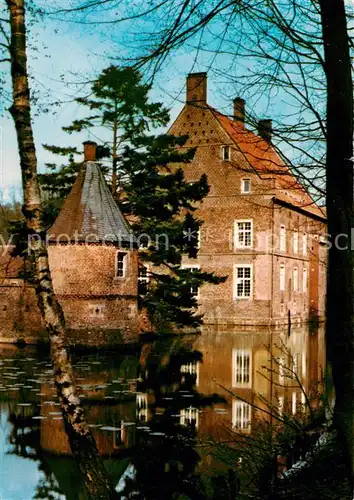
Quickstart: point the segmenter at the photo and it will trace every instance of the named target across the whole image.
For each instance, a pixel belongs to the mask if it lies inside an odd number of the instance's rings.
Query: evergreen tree
[[[194,259],[197,254],[198,232],[202,222],[195,217],[196,203],[201,202],[209,190],[206,176],[202,175],[198,181],[190,183],[184,179],[183,165],[191,161],[196,150],[183,148],[188,137],[151,133],[155,129],[166,126],[169,120],[169,113],[162,103],[149,103],[150,86],[143,83],[141,75],[136,69],[111,66],[102,72],[92,86],[90,96],[78,98],[77,102],[90,111],[89,115],[62,129],[70,133],[105,127],[112,138],[100,148],[97,159],[110,156],[111,162],[105,173],[109,174],[109,180],[113,194],[132,223],[133,229],[142,247],[140,260],[151,263],[148,274],[150,281],[140,295],[140,306],[146,308],[154,325],[166,330],[173,325],[195,327],[203,321],[195,311],[197,304],[194,291],[204,283],[218,284],[226,279],[198,270],[192,271],[181,268],[183,253]],[[48,208],[52,202],[58,209],[58,200],[62,201],[73,181],[78,170],[78,166],[71,155],[69,163],[57,169],[50,165],[52,171],[40,176],[42,188],[48,193]],[[45,145],[47,149],[57,154],[72,155],[78,152],[74,147],[64,148]],[[54,215],[55,210],[48,209],[47,213]]]

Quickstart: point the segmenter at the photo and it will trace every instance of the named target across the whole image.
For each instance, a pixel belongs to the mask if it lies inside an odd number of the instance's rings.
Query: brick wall
[[[122,278],[115,278],[116,255],[118,250],[115,246],[81,245],[60,245],[49,247],[49,257],[52,274],[54,289],[63,308],[67,327],[67,344],[95,345],[118,344],[137,340],[139,319],[137,304],[137,250],[121,250],[127,253],[126,277]],[[47,334],[42,322],[38,307],[34,288],[18,278],[14,277],[13,262],[9,268],[6,264],[3,253],[0,280],[0,342],[15,342],[22,340],[28,343],[35,343],[40,339],[47,339]],[[7,259],[11,263],[12,260],[8,254]]]
[[[288,310],[296,321],[305,321],[309,318],[310,300],[314,301],[319,312],[323,312],[324,274],[322,269],[321,279],[316,284],[317,296],[314,295],[314,284],[310,272],[313,266],[319,271],[319,257],[314,257],[310,267],[310,236],[324,231],[324,226],[312,217],[301,213],[293,208],[279,205],[273,201],[276,191],[274,179],[259,175],[247,161],[216,118],[215,113],[201,101],[186,105],[170,129],[170,133],[177,135],[190,135],[186,146],[198,148],[191,164],[182,165],[187,180],[191,182],[198,180],[203,173],[207,174],[210,191],[208,195],[198,207],[197,216],[204,221],[200,234],[200,248],[197,259],[183,259],[183,266],[198,266],[207,271],[212,271],[219,275],[228,277],[225,283],[218,285],[204,285],[199,292],[200,312],[204,314],[204,321],[208,324],[243,324],[250,323],[262,325],[286,322]],[[234,299],[234,266],[243,264],[252,266],[253,299]],[[253,234],[253,249],[234,249],[234,229],[236,220],[252,220]],[[287,227],[287,252],[279,252],[279,233],[282,223]],[[286,289],[280,294],[279,285],[279,265],[284,263],[286,270]],[[251,191],[247,195],[241,192],[241,181],[246,178],[251,180]],[[305,231],[308,236],[309,251],[306,256],[302,255],[302,235]],[[299,290],[294,292],[292,279],[294,266],[298,269]],[[292,236],[295,227],[298,231],[298,254],[293,253]],[[223,161],[222,149],[224,145],[231,145],[230,161]],[[308,272],[308,285],[306,291],[302,290],[303,267]],[[297,193],[293,191],[294,200]]]
[[[12,278],[1,280],[0,291],[0,342],[15,342],[23,340],[29,343],[34,343],[45,334],[38,307],[36,295],[33,287],[27,284],[21,279]]]
[[[71,330],[70,337],[73,343],[93,344],[118,343],[123,341],[136,340],[138,327],[137,292],[137,250],[119,249],[111,245],[104,246],[98,245],[49,245],[49,257],[55,291],[63,307],[68,329]],[[116,256],[119,251],[126,253],[126,271],[124,278],[116,277]]]

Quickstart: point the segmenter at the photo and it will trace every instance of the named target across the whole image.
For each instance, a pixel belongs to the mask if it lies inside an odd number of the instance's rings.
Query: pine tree
[[[196,150],[184,148],[188,137],[151,133],[158,128],[166,126],[169,120],[169,113],[162,103],[149,103],[150,86],[143,83],[141,75],[136,69],[111,66],[102,72],[92,86],[90,96],[78,98],[77,102],[90,111],[89,115],[62,129],[69,133],[105,127],[111,135],[111,141],[102,145],[98,159],[110,156],[111,162],[105,173],[109,175],[109,181],[113,194],[132,223],[133,229],[142,247],[140,258],[142,262],[149,262],[149,285],[142,290],[139,298],[141,307],[145,307],[153,324],[162,329],[169,329],[172,325],[197,327],[202,321],[201,316],[196,314],[197,301],[193,292],[204,283],[218,284],[226,279],[198,270],[192,271],[181,268],[183,253],[194,259],[197,254],[198,232],[202,222],[195,217],[196,203],[201,202],[209,190],[206,176],[202,175],[198,181],[189,184],[184,178],[183,165],[191,161]],[[71,156],[69,164],[56,169],[50,164],[51,172],[41,176],[41,186],[48,194],[48,203],[55,201],[55,208],[75,178],[78,167]],[[63,148],[45,145],[47,149],[57,154],[70,155],[78,152],[74,147]]]

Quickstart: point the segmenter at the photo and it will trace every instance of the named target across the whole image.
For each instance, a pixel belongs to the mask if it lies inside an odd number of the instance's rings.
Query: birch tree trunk
[[[41,221],[41,199],[39,185],[37,179],[37,161],[32,127],[30,97],[27,68],[25,12],[25,0],[6,0],[9,13],[11,32],[10,52],[13,93],[13,101],[10,111],[14,120],[17,136],[21,168],[24,201],[23,210],[28,229],[32,236],[29,249],[34,257],[35,267],[36,290],[40,311],[50,337],[51,354],[54,370],[55,383],[72,452],[84,477],[85,485],[90,498],[99,499],[109,499],[117,497],[111,485],[98,452],[95,442],[85,419],[84,412],[76,393],[72,369],[65,345],[65,323],[62,309],[54,294],[45,242],[45,236]]]
[[[354,242],[352,237],[353,223],[353,86],[349,48],[349,37],[346,22],[346,17],[344,0],[320,0],[327,86],[327,156],[326,160],[327,180],[327,204],[328,232],[331,237],[332,246],[329,251],[327,299],[326,347],[328,360],[331,366],[335,391],[335,409],[334,422],[340,441],[347,455],[349,470],[353,479],[353,409],[354,342],[353,333],[354,284],[353,277],[353,256]],[[346,236],[348,247],[344,249]]]

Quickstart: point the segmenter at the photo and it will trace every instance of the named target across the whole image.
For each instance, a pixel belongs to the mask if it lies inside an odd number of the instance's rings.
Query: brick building
[[[232,118],[221,114],[207,103],[207,77],[204,72],[188,75],[186,103],[170,130],[170,134],[190,136],[185,147],[197,147],[192,163],[181,165],[188,181],[192,182],[207,173],[210,191],[197,210],[197,216],[204,221],[199,237],[198,259],[183,259],[183,266],[191,269],[200,268],[228,278],[220,285],[205,285],[193,292],[198,296],[199,308],[207,325],[238,325],[279,326],[290,321],[293,325],[313,319],[323,318],[325,301],[326,249],[320,242],[326,228],[326,216],[295,178],[273,145],[271,120],[260,120],[257,134],[245,127],[245,102],[239,98],[235,99]],[[85,163],[59,216],[49,232],[49,257],[55,290],[63,307],[69,331],[69,342],[86,344],[103,344],[134,338],[138,330],[137,293],[138,271],[138,253],[128,224],[114,201],[95,160],[95,144],[88,141],[85,145]],[[0,263],[0,340],[6,342],[21,339],[33,342],[42,328],[33,288],[17,276],[21,263],[9,258],[4,250]]]
[[[100,345],[136,340],[138,331],[137,289],[138,273],[138,251],[133,233],[111,194],[100,169],[95,160],[96,144],[87,141],[84,145],[85,153],[85,161],[57,219],[47,233],[49,261],[52,275],[54,290],[63,308],[68,331],[68,342],[89,345]],[[15,341],[21,339],[30,342],[37,340],[42,327],[33,287],[17,277],[21,263],[10,258],[6,251],[3,255],[4,264],[2,268],[3,276],[0,287],[1,313],[3,321],[0,328],[1,341]]]
[[[197,209],[197,216],[204,221],[199,237],[199,251],[197,259],[184,259],[183,264],[186,268],[198,268],[228,277],[225,283],[218,285],[205,285],[194,292],[198,295],[199,308],[207,324],[231,324],[274,325],[284,323],[290,319],[294,323],[324,316],[325,276],[325,249],[321,242],[321,236],[325,231],[326,219],[323,211],[299,183],[272,144],[272,120],[260,120],[257,135],[245,127],[245,102],[239,98],[235,99],[233,118],[223,115],[207,103],[207,73],[194,73],[187,77],[186,103],[170,130],[170,134],[190,136],[185,147],[196,147],[196,153],[192,163],[182,166],[187,180],[193,182],[206,172],[211,191]]]

